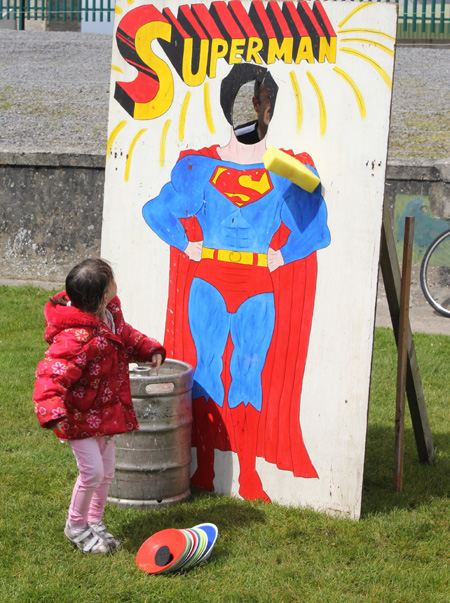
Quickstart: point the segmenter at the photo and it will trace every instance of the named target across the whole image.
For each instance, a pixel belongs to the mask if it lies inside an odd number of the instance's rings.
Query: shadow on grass
[[[242,500],[209,493],[205,493],[193,490],[191,498],[184,503],[161,509],[128,509],[118,515],[116,519],[122,523],[121,533],[126,537],[126,548],[133,550],[138,550],[142,543],[153,534],[162,530],[176,528],[190,528],[202,523],[213,523],[220,526],[221,532],[230,536],[236,531],[240,531],[247,525],[266,522],[265,516],[262,510],[258,508],[262,503],[251,503]]]
[[[394,424],[391,429],[386,427],[369,425],[367,437],[365,468],[363,487],[362,517],[372,514],[380,513],[388,513],[403,509],[413,509],[425,504],[436,498],[448,498],[450,494],[448,477],[450,470],[450,456],[444,452],[450,450],[450,433],[433,433],[433,442],[435,449],[436,457],[433,464],[420,463],[412,428],[405,429],[404,452],[403,488],[401,493],[393,492],[394,464]]]

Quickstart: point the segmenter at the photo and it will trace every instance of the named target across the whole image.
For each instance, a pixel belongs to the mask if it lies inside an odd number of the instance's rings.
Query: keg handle
[[[130,373],[145,375],[145,376],[153,378],[153,382],[148,384],[145,389],[148,394],[155,393],[171,393],[175,388],[175,382],[174,375],[168,374],[159,375],[159,370],[149,365],[143,364],[130,364]]]
[[[173,392],[175,388],[175,383],[168,381],[162,382],[156,382],[145,385],[145,390],[147,394],[159,393],[160,394],[167,394]]]

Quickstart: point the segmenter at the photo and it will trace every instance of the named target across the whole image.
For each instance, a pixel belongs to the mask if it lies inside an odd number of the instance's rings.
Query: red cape
[[[306,258],[284,265],[271,274],[273,282],[276,320],[273,337],[262,374],[263,401],[259,425],[256,455],[264,458],[281,469],[293,472],[296,477],[318,477],[304,444],[300,424],[300,400],[314,305],[317,271],[316,252]],[[190,288],[198,263],[192,261],[176,248],[171,247],[170,263],[169,292],[164,345],[168,356],[188,362],[196,369],[196,349],[190,332],[188,316],[188,304]],[[219,407],[210,398],[211,411],[222,418],[214,444],[215,449],[236,451],[231,414],[233,410],[228,407],[227,394],[230,381],[229,364],[233,346],[230,336],[223,357],[223,381],[226,394],[223,407]],[[198,241],[203,239],[201,228],[196,218],[181,219],[189,241]],[[284,245],[290,231],[282,224],[274,236],[270,246],[276,250]],[[196,151],[185,151],[180,157],[193,154],[220,158],[217,152],[218,145]],[[302,163],[313,165],[311,158],[306,154],[296,155]],[[196,426],[194,422],[193,431],[193,446],[197,442]],[[292,155],[292,151],[285,151]]]

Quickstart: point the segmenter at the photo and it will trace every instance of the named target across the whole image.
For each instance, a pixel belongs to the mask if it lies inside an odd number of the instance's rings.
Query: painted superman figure
[[[183,152],[171,173],[171,178],[158,195],[143,207],[143,216],[150,228],[171,247],[170,284],[165,343],[168,354],[194,365],[193,411],[194,415],[193,443],[197,446],[197,469],[192,478],[193,485],[202,489],[214,490],[214,448],[236,451],[240,464],[239,492],[244,498],[269,500],[255,466],[257,455],[298,477],[318,477],[303,442],[299,419],[301,390],[313,312],[317,270],[316,252],[330,243],[326,208],[320,185],[311,193],[265,169],[262,159],[266,141],[251,145],[241,144],[232,131],[229,145]],[[256,70],[274,99],[276,85],[264,68],[249,66]],[[306,154],[295,155],[287,151],[316,173],[311,158]],[[256,76],[240,71],[237,87]]]

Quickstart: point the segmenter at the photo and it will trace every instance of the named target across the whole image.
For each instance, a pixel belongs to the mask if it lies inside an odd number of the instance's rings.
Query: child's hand
[[[162,364],[163,360],[163,358],[162,354],[158,353],[153,355],[152,359],[153,360],[146,364],[149,364],[157,370],[155,371],[158,371]]]
[[[61,424],[63,420],[63,418],[58,418],[60,419],[55,419],[47,422],[45,425],[46,428],[51,429],[56,429],[61,432],[62,432],[62,426]]]

